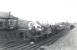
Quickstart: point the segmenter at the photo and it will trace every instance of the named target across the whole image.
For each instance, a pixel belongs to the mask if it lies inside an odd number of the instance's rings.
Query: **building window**
[[[0,22],[0,27],[3,27],[3,22]]]
[[[16,25],[16,21],[18,20],[10,19],[8,21],[9,28],[13,29]]]

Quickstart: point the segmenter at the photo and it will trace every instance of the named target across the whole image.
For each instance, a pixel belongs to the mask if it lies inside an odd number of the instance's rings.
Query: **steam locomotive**
[[[20,22],[19,18],[13,16],[13,15],[10,15],[10,14],[6,16],[0,16],[0,41],[14,41],[18,39],[21,39],[21,40],[39,41],[39,40],[42,40],[51,36],[58,33],[59,32],[66,29],[69,29],[72,27],[72,28],[75,27],[72,25],[68,23],[66,24],[66,23],[57,24],[57,25],[46,25],[46,26],[45,25],[39,24],[39,26],[36,27],[34,25],[30,27],[30,30],[28,24],[30,24],[31,23],[32,24],[32,22],[31,21],[28,21],[24,23],[23,21]],[[26,24],[25,24],[26,23]]]

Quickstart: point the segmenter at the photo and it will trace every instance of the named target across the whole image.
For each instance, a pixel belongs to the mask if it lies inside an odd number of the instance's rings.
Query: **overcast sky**
[[[7,12],[11,11],[11,15],[12,14],[15,16],[25,20],[30,20],[34,21],[38,20],[39,21],[47,22],[47,19],[49,23],[53,23],[62,21],[75,22],[77,23],[77,0],[0,0],[0,11],[3,12]]]

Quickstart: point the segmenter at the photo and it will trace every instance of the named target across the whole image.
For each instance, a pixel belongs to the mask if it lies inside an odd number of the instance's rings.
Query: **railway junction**
[[[76,27],[72,24],[67,22],[63,22],[56,24],[52,25],[48,24],[43,24],[37,21],[36,24],[37,22],[36,26],[32,21],[21,20],[18,18],[14,16],[9,13],[0,13],[0,50],[36,50],[42,46],[46,44],[50,44],[51,43],[52,44],[56,41],[61,37],[67,34],[69,33],[67,32],[69,32],[74,28]]]

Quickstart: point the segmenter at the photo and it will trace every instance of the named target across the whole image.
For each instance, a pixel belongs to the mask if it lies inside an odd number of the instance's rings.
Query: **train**
[[[6,16],[5,14],[4,13],[1,17],[0,15],[0,41],[4,42],[5,40],[5,42],[10,41],[14,41],[18,40],[16,41],[21,40],[27,40],[36,42],[42,40],[47,39],[45,38],[51,37],[51,36],[56,34],[63,30],[68,29],[73,29],[74,27],[72,24],[68,23],[62,23],[53,25],[45,24],[47,25],[39,24],[38,25],[36,28],[34,25],[32,22],[32,21],[23,22],[25,21],[23,20],[20,22],[19,18],[15,17],[16,16],[10,15],[8,12]],[[3,15],[4,15],[5,15],[4,17]]]

